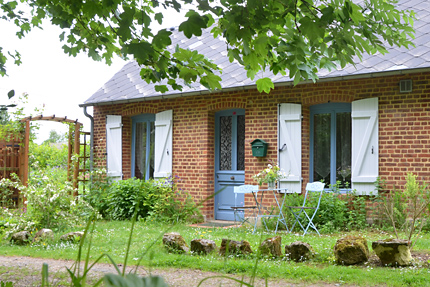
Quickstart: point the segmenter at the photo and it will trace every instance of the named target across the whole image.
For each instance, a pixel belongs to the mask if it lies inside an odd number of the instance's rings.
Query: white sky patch
[[[14,99],[24,92],[29,94],[29,102],[24,109],[26,114],[32,113],[35,107],[44,108],[43,116],[55,115],[61,117],[67,116],[67,118],[80,121],[84,126],[84,131],[90,131],[90,120],[84,115],[83,109],[78,106],[81,104],[100,88],[118,71],[127,63],[118,57],[113,60],[113,64],[109,66],[103,62],[96,62],[83,53],[75,57],[70,57],[63,52],[62,47],[65,43],[58,40],[62,30],[47,22],[43,23],[43,30],[35,29],[21,40],[16,37],[17,28],[12,24],[2,20],[0,24],[0,36],[3,52],[19,50],[23,63],[19,66],[13,65],[13,60],[9,59],[6,68],[9,76],[0,77],[0,104],[8,104],[7,93],[13,89],[16,95]],[[162,9],[159,11],[165,13],[162,26],[153,22],[154,31],[164,28],[178,26],[184,19],[186,9],[182,9],[180,14],[173,10],[166,11]],[[63,124],[53,122],[39,121],[41,125],[36,143],[40,143],[47,139],[51,130],[56,130],[64,134]],[[88,107],[88,112],[92,115],[92,108]]]

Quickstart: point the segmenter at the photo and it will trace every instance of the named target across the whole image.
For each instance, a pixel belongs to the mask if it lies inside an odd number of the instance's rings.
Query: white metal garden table
[[[284,225],[288,233],[289,230],[287,226],[285,218],[282,210],[284,205],[285,199],[284,195],[280,203],[277,196],[278,194],[287,193],[288,189],[286,188],[275,188],[273,189],[260,189],[254,193],[253,191],[253,196],[257,206],[258,210],[257,216],[254,227],[253,233],[255,233],[257,225],[259,219],[261,219],[267,231],[269,231],[265,219],[268,218],[277,218],[277,221],[275,230],[275,234],[277,233],[278,227],[280,223]],[[268,209],[263,205],[263,200],[266,193],[270,193],[274,196],[276,203],[277,207],[279,208],[279,212],[275,214],[271,212],[269,215],[264,212]]]

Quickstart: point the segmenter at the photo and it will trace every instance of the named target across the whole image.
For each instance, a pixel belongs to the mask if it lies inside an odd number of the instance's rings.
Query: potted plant
[[[278,180],[287,177],[287,174],[280,168],[278,164],[273,164],[269,163],[266,168],[261,171],[252,177],[256,180],[260,186],[264,183],[267,183],[269,189],[274,189]]]

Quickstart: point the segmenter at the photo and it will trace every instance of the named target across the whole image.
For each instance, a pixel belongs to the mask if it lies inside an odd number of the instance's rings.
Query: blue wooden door
[[[236,109],[218,112],[215,117],[215,181],[215,219],[220,220],[234,220],[234,214],[231,208],[235,203],[235,198],[233,190],[235,186],[244,184],[245,176],[244,172],[245,166],[244,140],[245,136],[245,111],[242,109]],[[237,204],[243,204],[244,198],[243,194],[238,194],[236,200]]]

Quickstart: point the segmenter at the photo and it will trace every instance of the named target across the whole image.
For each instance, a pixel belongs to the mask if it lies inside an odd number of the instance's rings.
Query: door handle
[[[236,178],[233,176],[232,175],[230,179],[233,180]]]

